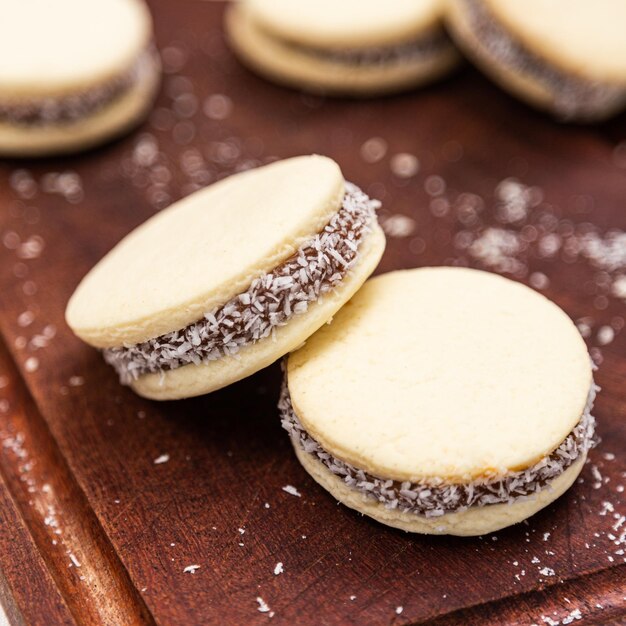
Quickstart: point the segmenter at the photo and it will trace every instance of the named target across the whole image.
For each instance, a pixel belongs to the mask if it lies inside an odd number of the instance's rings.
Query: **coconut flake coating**
[[[155,71],[158,66],[158,59],[156,49],[152,45],[140,54],[130,69],[104,83],[78,93],[56,98],[20,99],[0,101],[0,121],[25,126],[40,126],[70,124],[88,116],[106,107],[129,91],[133,86],[148,74]]]
[[[528,75],[546,86],[554,97],[553,105],[557,113],[565,118],[586,117],[592,118],[603,111],[626,99],[626,89],[622,86],[571,76],[551,65],[517,41],[503,28],[487,8],[482,0],[462,0],[465,4],[473,28],[480,45],[494,57],[507,66],[513,71]]]
[[[307,312],[309,304],[316,302],[325,294],[338,287],[358,257],[358,250],[363,238],[371,229],[379,203],[371,199],[353,184],[346,183],[342,206],[322,231],[303,243],[296,253],[269,273],[265,273],[254,279],[246,291],[234,297],[225,304],[205,314],[204,318],[181,329],[135,345],[107,349],[103,351],[105,360],[116,369],[123,384],[128,384],[144,374],[162,372],[190,364],[200,364],[216,360],[224,356],[235,356],[242,347],[253,344],[270,336],[276,328],[287,324],[292,317]]]
[[[367,48],[360,48],[337,50],[330,50],[292,44],[287,44],[304,51],[314,56],[335,62],[358,66],[396,64],[429,59],[452,47],[451,41],[444,30],[438,30],[412,41],[400,44]]]
[[[579,422],[561,444],[549,455],[544,457],[536,464],[524,470],[462,484],[446,484],[442,478],[432,478],[427,481],[413,482],[407,481],[401,482],[374,476],[338,459],[323,449],[317,441],[309,435],[299,420],[293,408],[285,376],[278,406],[283,427],[289,434],[294,445],[313,456],[332,473],[342,479],[346,485],[376,500],[388,508],[427,517],[435,517],[454,512],[462,512],[472,506],[479,507],[495,504],[512,503],[521,498],[532,496],[545,488],[549,488],[549,482],[559,476],[581,456],[595,445],[595,418],[590,414],[598,388],[592,381],[586,406]]]

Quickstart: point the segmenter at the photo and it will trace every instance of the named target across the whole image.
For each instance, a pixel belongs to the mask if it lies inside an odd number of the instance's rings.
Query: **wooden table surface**
[[[362,102],[320,99],[273,86],[244,70],[228,51],[221,32],[222,2],[153,0],[158,42],[167,68],[162,91],[151,119],[127,138],[90,153],[66,159],[0,163],[0,600],[14,624],[266,624],[302,625],[623,623],[626,618],[626,459],[626,334],[624,326],[626,287],[626,115],[598,127],[564,126],[532,111],[502,93],[469,67],[436,86],[402,96]],[[562,498],[529,521],[493,535],[470,539],[414,536],[384,527],[339,505],[299,467],[275,411],[280,373],[277,365],[213,395],[182,402],[156,403],[143,400],[119,384],[99,355],[73,336],[62,319],[66,302],[79,280],[124,234],[170,202],[225,175],[279,157],[315,152],[336,158],[347,177],[382,200],[388,247],[379,270],[457,263],[501,272],[541,289],[578,322],[597,364],[599,434],[602,438],[577,484]],[[283,491],[285,485],[296,486],[301,498]]]

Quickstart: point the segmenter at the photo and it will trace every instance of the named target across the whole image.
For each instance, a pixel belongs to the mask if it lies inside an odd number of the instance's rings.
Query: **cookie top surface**
[[[530,50],[566,71],[593,79],[626,84],[626,37],[623,32],[626,21],[626,2],[620,0],[527,0],[520,2],[509,0],[483,0],[488,8],[507,29]]]
[[[463,482],[490,474],[527,468],[557,447],[578,422],[583,412],[592,380],[590,362],[586,347],[574,324],[560,308],[526,286],[487,272],[457,268],[429,268],[389,273],[369,281],[335,317],[333,323],[324,327],[288,358],[288,383],[294,409],[307,431],[332,455],[382,478],[413,480],[440,478],[450,482]]]
[[[442,0],[388,0],[384,2],[377,0],[279,0],[243,0],[243,6],[260,25],[275,35],[298,44],[321,48],[369,47],[406,42],[418,36],[439,23],[442,12]]]
[[[293,254],[305,240],[321,230],[339,208],[344,194],[344,180],[339,166],[329,158],[318,156],[304,156],[277,162],[267,166],[235,175],[191,195],[154,216],[131,233],[97,264],[83,280],[70,300],[66,313],[68,324],[79,337],[98,347],[111,347],[137,343],[184,327],[246,290],[254,278],[264,271],[269,271]]]
[[[85,88],[116,76],[128,69],[138,55],[150,42],[152,29],[150,15],[142,0],[0,0],[0,97],[54,95]]]

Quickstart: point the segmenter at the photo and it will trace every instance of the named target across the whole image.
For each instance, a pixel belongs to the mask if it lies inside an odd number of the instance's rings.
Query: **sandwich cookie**
[[[458,55],[442,26],[443,0],[340,0],[295,1],[291,0],[243,0],[231,6],[226,15],[226,26],[233,48],[243,62],[261,74],[277,82],[312,92],[333,95],[368,96],[399,91],[434,80],[449,71],[458,62]]]
[[[596,390],[585,344],[572,321],[555,304],[523,285],[484,271],[456,268],[429,268],[389,273],[369,281],[337,315],[332,324],[320,330],[287,359],[285,383],[279,404],[283,425],[290,434],[298,459],[309,474],[340,502],[387,525],[413,532],[431,534],[480,535],[523,521],[556,499],[575,481],[593,444],[595,420],[590,413]]]
[[[594,121],[609,117],[626,107],[626,38],[623,33],[626,22],[626,3],[613,0],[529,0],[522,2],[507,0],[448,0],[446,14],[452,35],[461,48],[494,80],[520,98],[565,120]]]
[[[281,161],[225,179],[190,196],[158,214],[127,236],[83,279],[67,306],[66,319],[73,331],[86,342],[103,350],[105,360],[115,368],[122,381],[144,397],[161,400],[193,396],[213,391],[252,374],[296,348],[338,311],[376,268],[386,244],[374,212],[378,205],[352,184],[345,182],[339,166],[328,157],[304,156]]]
[[[159,85],[160,63],[152,41],[152,21],[146,5],[140,0],[30,0],[23,2],[0,0],[0,154],[7,156],[43,156],[80,150],[99,144],[121,133],[137,123],[148,111]]]

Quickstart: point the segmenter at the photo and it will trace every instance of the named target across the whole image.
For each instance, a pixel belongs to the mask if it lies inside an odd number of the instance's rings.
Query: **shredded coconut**
[[[346,485],[378,501],[390,509],[432,517],[437,517],[449,512],[461,512],[470,507],[513,502],[519,499],[537,494],[552,480],[560,475],[583,454],[595,445],[595,418],[590,414],[598,387],[592,383],[584,412],[579,422],[561,444],[551,454],[525,470],[463,484],[446,484],[441,477],[419,482],[399,481],[376,477],[334,457],[320,446],[318,442],[307,433],[294,411],[285,378],[278,406],[281,414],[282,427],[289,433],[293,443],[323,464],[330,472],[343,479]]]
[[[379,203],[370,199],[354,185],[346,182],[346,193],[341,207],[322,231],[303,244],[295,254],[271,272],[254,279],[247,291],[233,298],[223,306],[205,314],[204,318],[184,328],[135,345],[104,350],[104,359],[115,368],[123,384],[127,384],[145,374],[167,371],[192,363],[197,365],[227,356],[235,356],[242,347],[269,337],[275,329],[288,323],[291,318],[307,311],[309,305],[337,287],[357,260],[359,247],[364,235],[369,232]]]
[[[282,490],[291,495],[297,497],[301,497],[301,493],[293,486],[291,485],[287,485],[282,487]]]

